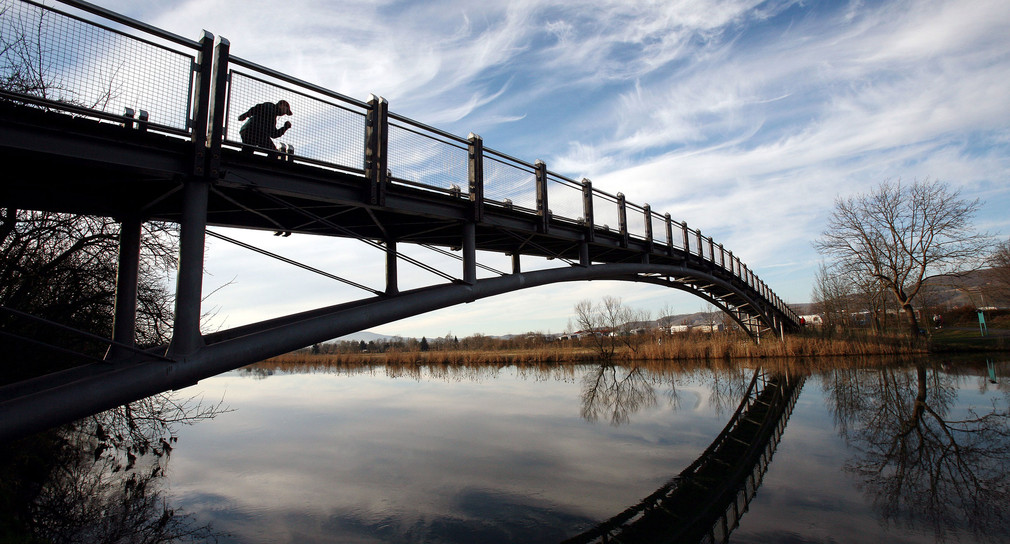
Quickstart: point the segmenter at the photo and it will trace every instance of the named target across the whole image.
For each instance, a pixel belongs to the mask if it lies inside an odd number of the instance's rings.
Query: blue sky
[[[819,257],[811,243],[823,229],[836,197],[865,193],[882,180],[938,178],[984,203],[976,225],[1004,239],[1010,230],[1010,33],[1010,1],[724,1],[584,2],[527,0],[510,2],[434,1],[307,1],[268,2],[231,0],[151,1],[104,0],[100,5],[184,36],[198,37],[202,28],[231,40],[231,53],[364,101],[371,92],[389,99],[390,110],[459,135],[479,133],[487,146],[531,162],[542,158],[551,170],[575,179],[591,178],[595,186],[686,221],[736,253],[787,302],[808,302]],[[576,301],[611,294],[658,317],[663,310],[683,313],[706,309],[702,301],[652,286],[597,282],[552,287],[483,301],[375,328],[375,332],[408,336],[564,330]],[[207,290],[232,282],[206,299],[216,328],[359,297],[326,280],[309,278],[214,242],[209,247]],[[307,263],[381,288],[381,257],[363,244],[294,236],[285,239],[230,232],[234,236]],[[404,267],[401,288],[438,281]],[[509,269],[503,258],[481,255],[491,266]]]

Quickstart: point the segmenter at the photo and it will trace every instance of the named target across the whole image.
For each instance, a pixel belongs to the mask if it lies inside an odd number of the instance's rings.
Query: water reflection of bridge
[[[747,509],[769,465],[806,378],[779,374],[770,374],[758,368],[735,413],[719,435],[697,460],[666,484],[635,505],[586,532],[566,540],[565,544],[652,542],[725,542]]]

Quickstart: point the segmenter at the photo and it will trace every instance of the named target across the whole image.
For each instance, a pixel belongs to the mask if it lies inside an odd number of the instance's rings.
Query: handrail
[[[244,67],[251,70],[265,74],[282,81],[314,91],[321,94],[335,99],[353,104],[367,110],[368,104],[356,99],[294,77],[263,66],[243,58],[229,55],[229,63]]]
[[[198,42],[131,18],[90,3],[79,0],[58,0],[62,3],[141,31],[190,48],[199,49],[200,45]],[[116,32],[115,30],[81,18],[38,3],[32,0],[22,0],[22,1],[53,11],[59,12],[63,14],[108,30]],[[134,36],[134,38],[146,41],[141,38]]]

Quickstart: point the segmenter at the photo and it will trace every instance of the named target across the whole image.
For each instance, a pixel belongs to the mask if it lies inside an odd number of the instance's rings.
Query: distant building
[[[808,326],[823,326],[823,321],[822,316],[818,314],[811,314],[809,315],[803,315],[799,316],[803,325]]]

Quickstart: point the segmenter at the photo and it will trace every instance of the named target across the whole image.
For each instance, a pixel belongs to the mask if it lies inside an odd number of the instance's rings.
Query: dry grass
[[[723,335],[697,335],[645,339],[632,349],[626,346],[617,350],[613,359],[620,361],[685,361],[726,362],[743,359],[794,359],[836,357],[855,357],[885,355],[902,355],[928,352],[927,344],[900,337],[829,338],[817,336],[788,336],[783,340],[776,338],[763,339],[758,345],[746,336]],[[291,353],[268,359],[267,364],[284,365],[339,367],[358,368],[371,365],[407,368],[421,366],[451,365],[455,366],[556,365],[566,363],[599,362],[600,356],[591,347],[556,343],[538,348],[502,350],[393,351],[383,353],[357,353],[313,354],[302,351]]]

